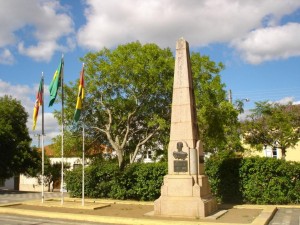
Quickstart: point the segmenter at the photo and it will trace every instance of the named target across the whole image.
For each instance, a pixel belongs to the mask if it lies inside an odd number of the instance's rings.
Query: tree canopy
[[[250,144],[250,146],[260,150],[265,146],[270,146],[273,148],[277,148],[281,149],[282,153],[282,158],[284,159],[286,155],[286,151],[288,148],[292,148],[298,143],[300,136],[300,110],[299,106],[289,103],[284,105],[277,103],[271,103],[264,101],[266,102],[257,102],[256,107],[248,117],[248,119],[243,122],[243,126],[244,139],[245,143]]]
[[[28,115],[23,107],[20,102],[10,96],[0,97],[0,159],[0,178],[8,178],[16,174],[22,173],[25,174],[31,174],[38,165],[40,161],[40,154],[34,149],[30,148],[31,139],[28,132],[28,128],[26,126]]]
[[[163,146],[164,138],[160,139],[163,133],[168,131],[170,116],[170,106],[172,90],[172,82],[174,62],[172,52],[168,49],[160,49],[156,44],[149,44],[141,45],[138,41],[124,45],[120,45],[115,50],[104,49],[95,53],[89,53],[82,59],[85,63],[85,86],[86,98],[84,99],[82,116],[86,128],[87,138],[91,137],[96,138],[103,144],[106,144],[116,151],[119,161],[120,168],[124,162],[124,157],[128,157],[130,153],[133,155],[132,160],[142,146],[150,147],[149,138],[159,146]],[[75,106],[77,84],[71,84],[65,87],[66,96],[65,101],[66,108],[65,112],[66,123],[72,126],[72,122]]]
[[[120,167],[132,154],[131,163],[143,144],[146,149],[166,149],[169,141],[169,132],[171,116],[172,90],[174,70],[174,57],[169,48],[161,49],[155,44],[147,44],[143,45],[137,42],[121,45],[112,50],[105,48],[97,52],[87,54],[81,59],[85,64],[85,90],[86,96],[83,104],[82,119],[86,127],[87,140],[89,147],[97,142],[109,146],[117,152]],[[205,151],[217,151],[227,149],[237,150],[240,146],[237,130],[238,124],[237,116],[238,112],[226,98],[225,86],[221,81],[220,72],[224,67],[221,63],[217,64],[206,56],[202,56],[198,53],[192,53],[191,58],[193,78],[201,139],[205,144]],[[69,131],[74,135],[81,130],[80,126],[74,126],[73,121],[78,85],[76,82],[64,86],[65,94],[65,121]],[[76,140],[68,142],[67,146],[76,148]],[[60,118],[58,110],[55,115]]]
[[[198,124],[201,137],[200,137],[204,144],[204,151],[209,152],[216,152],[226,150],[241,151],[242,149],[239,136],[239,125],[238,116],[239,112],[226,98],[225,84],[221,80],[220,72],[224,69],[224,65],[221,63],[216,63],[207,56],[202,56],[198,53],[192,53],[191,58],[192,69],[196,103],[197,109]]]

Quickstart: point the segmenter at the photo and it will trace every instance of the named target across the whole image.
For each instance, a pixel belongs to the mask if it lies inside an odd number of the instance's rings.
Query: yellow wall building
[[[274,151],[271,147],[267,147],[262,150],[262,151],[251,150],[250,151],[249,146],[247,146],[245,151],[244,156],[256,156],[267,157],[271,157],[280,159],[282,157],[281,150],[282,149],[274,149]],[[298,142],[298,144],[294,147],[296,148],[288,148],[286,152],[286,160],[289,161],[295,161],[300,162],[300,142]]]

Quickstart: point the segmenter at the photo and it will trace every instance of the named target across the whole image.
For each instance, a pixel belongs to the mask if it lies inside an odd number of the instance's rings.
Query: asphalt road
[[[47,225],[62,225],[60,224],[69,225],[109,225],[106,223],[98,223],[78,221],[47,218],[37,217],[33,217],[18,215],[0,214],[0,225],[36,225],[40,224]],[[14,191],[10,191],[0,190],[0,204],[6,204],[31,200],[41,199],[42,201],[42,196],[40,192],[30,192]],[[57,198],[61,197],[61,192],[44,192],[44,199]],[[64,197],[68,196],[68,193],[64,193]]]
[[[106,223],[97,223],[78,221],[67,220],[55,219],[42,218],[36,217],[32,217],[16,215],[0,214],[0,224],[7,225],[36,225],[40,224],[47,225],[93,225],[109,225]]]
[[[273,218],[270,222],[269,225],[300,225],[300,209],[290,208],[278,208],[278,210]]]

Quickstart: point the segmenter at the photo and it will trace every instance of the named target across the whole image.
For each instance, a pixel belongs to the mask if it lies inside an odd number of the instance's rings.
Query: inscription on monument
[[[179,81],[179,86],[183,85],[182,84],[183,74],[183,62],[182,51],[178,51],[177,61],[178,63],[178,71],[177,69]]]
[[[174,158],[178,160],[174,160],[174,172],[188,172],[188,164],[186,159],[188,154],[187,153],[182,151],[183,145],[183,143],[181,142],[177,142],[177,151],[174,151],[173,154]]]
[[[187,160],[174,160],[174,172],[188,172],[188,167]]]

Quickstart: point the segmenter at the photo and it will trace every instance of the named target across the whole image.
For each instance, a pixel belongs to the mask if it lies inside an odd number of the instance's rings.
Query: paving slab
[[[78,201],[67,200],[62,203],[61,202],[60,200],[56,199],[51,199],[44,201],[44,203],[40,202],[42,201],[34,201],[24,202],[21,204],[28,205],[38,206],[49,207],[57,207],[66,208],[83,209],[87,209],[94,210],[106,207],[108,207],[112,204],[106,203],[87,202],[84,202],[84,204]]]

